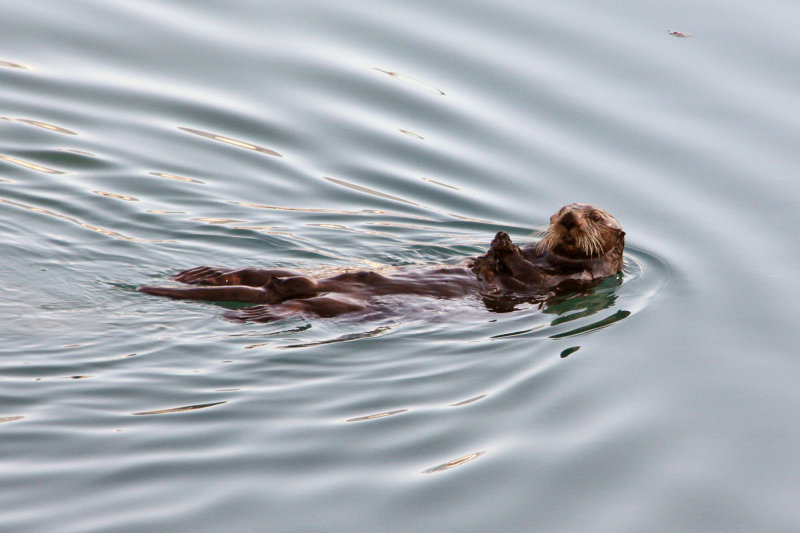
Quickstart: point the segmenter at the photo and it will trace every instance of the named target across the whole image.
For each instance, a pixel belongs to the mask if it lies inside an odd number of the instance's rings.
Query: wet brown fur
[[[477,294],[487,297],[529,298],[541,300],[560,293],[589,288],[604,278],[620,273],[623,267],[624,233],[616,218],[592,205],[575,203],[564,206],[550,218],[550,224],[543,238],[537,243],[521,248],[513,243],[506,232],[498,232],[485,255],[465,261],[465,266],[423,271],[410,271],[388,276],[373,272],[351,272],[328,278],[313,279],[291,271],[249,268],[233,270],[211,267],[198,267],[180,272],[172,278],[191,287],[141,286],[139,291],[171,298],[254,303],[262,305],[230,312],[226,316],[240,320],[270,321],[297,314],[310,314],[325,317],[368,310],[371,298],[395,294],[408,294],[433,297],[448,298]]]

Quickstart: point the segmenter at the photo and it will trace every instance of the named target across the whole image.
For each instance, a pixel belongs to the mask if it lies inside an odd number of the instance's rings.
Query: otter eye
[[[597,212],[593,212],[590,216],[591,220],[595,222],[599,222],[602,220],[602,216],[601,214]]]

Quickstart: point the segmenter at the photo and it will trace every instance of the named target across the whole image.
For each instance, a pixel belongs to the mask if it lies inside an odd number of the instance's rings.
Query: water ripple
[[[94,190],[93,193],[101,196],[120,200],[125,201],[133,202],[137,202],[140,200],[131,196],[115,193],[104,191]]]
[[[432,93],[439,95],[444,96],[445,92],[428,83],[416,79],[410,76],[402,74],[398,72],[386,70],[375,67],[376,71],[383,73],[395,79]]]
[[[270,149],[247,142],[216,134],[204,131],[186,127],[179,127],[178,129],[189,133],[241,148],[258,152],[275,157],[284,157],[279,153]]]
[[[151,171],[149,174],[155,176],[173,180],[191,183],[200,184],[204,184],[204,182],[200,180],[196,179],[164,172]]]
[[[154,415],[178,413],[203,409],[227,403],[227,401],[219,401],[217,402],[207,403],[184,406],[162,409],[130,413],[133,415],[139,416],[144,415]]]
[[[6,68],[26,70],[31,70],[31,68],[22,64],[4,60],[0,60],[0,68]]]
[[[410,411],[407,409],[399,409],[395,410],[387,411],[384,412],[368,415],[352,418],[345,420],[345,422],[359,422],[373,420],[404,413]]]
[[[112,238],[125,241],[136,242],[162,243],[173,242],[166,240],[158,240],[142,239],[126,235],[122,233],[99,226],[83,222],[72,216],[62,214],[52,210],[26,204],[2,198],[0,198],[0,202],[9,205],[37,213],[67,221],[89,230],[97,232]]]
[[[10,156],[6,155],[0,154],[0,159],[38,172],[49,174],[66,174],[66,172],[61,170],[51,168],[28,161]]]
[[[459,407],[467,405],[478,401],[483,399],[487,397],[487,395],[486,394],[482,394],[468,399],[457,402],[449,405],[452,407]]]
[[[423,471],[422,473],[428,474],[442,472],[468,463],[480,457],[486,453],[485,451],[478,451],[449,461],[438,465]]]
[[[17,122],[30,125],[50,131],[63,134],[70,135],[77,135],[77,133],[62,127],[40,121],[35,120],[31,119],[15,118],[5,117],[0,117],[0,119]]]
[[[348,182],[340,179],[329,177],[325,177],[324,179],[334,184],[359,192],[374,196],[393,201],[404,203],[415,206],[420,206],[419,204],[396,196],[385,193],[366,187]]]

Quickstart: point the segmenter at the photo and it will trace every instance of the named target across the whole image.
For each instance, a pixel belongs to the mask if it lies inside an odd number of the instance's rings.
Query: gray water
[[[380,531],[695,532],[800,531],[798,244],[800,156],[800,5],[790,2],[452,2],[233,2],[0,0],[0,481],[0,530],[19,532]],[[380,317],[297,318],[266,324],[229,322],[221,305],[160,299],[134,290],[195,265],[289,267],[313,273],[449,264],[482,252],[500,228],[519,242],[533,242],[555,208],[574,201],[594,203],[615,215],[628,232],[624,279],[546,309],[524,304],[501,314],[474,299],[397,298]]]

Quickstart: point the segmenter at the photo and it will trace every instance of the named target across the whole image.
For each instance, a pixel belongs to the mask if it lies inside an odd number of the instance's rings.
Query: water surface
[[[1,530],[32,532],[157,531],[791,531],[799,528],[797,348],[798,181],[800,8],[785,2],[702,4],[694,2],[379,2],[58,2],[0,2],[0,250],[4,259],[0,275],[0,400]],[[544,309],[529,304],[495,313],[477,299],[393,301],[399,311],[363,320],[298,318],[267,324],[227,322],[222,305],[156,299],[133,290],[194,265],[279,266],[323,274],[349,269],[451,264],[482,252],[500,228],[529,243],[561,203],[591,202],[616,215],[628,234],[624,279]]]

